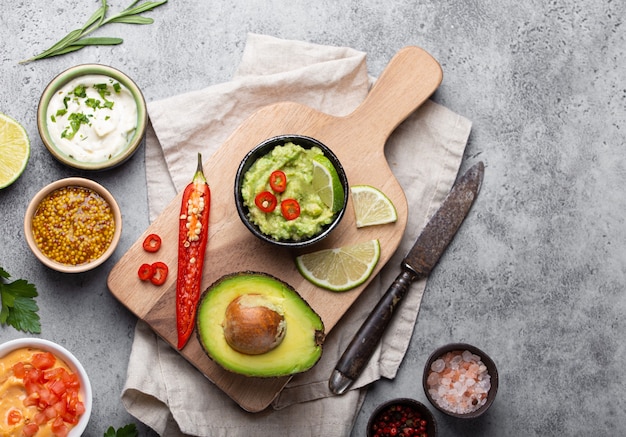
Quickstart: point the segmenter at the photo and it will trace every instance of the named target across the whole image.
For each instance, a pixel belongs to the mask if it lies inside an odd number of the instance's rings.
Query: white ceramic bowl
[[[63,347],[53,342],[44,339],[34,338],[20,338],[0,344],[0,358],[15,350],[28,347],[36,348],[53,353],[57,358],[62,360],[74,372],[79,376],[81,385],[80,394],[85,407],[85,412],[81,415],[77,424],[70,430],[69,437],[80,437],[86,428],[89,421],[92,409],[93,397],[91,385],[87,373],[82,365],[75,356]]]
[[[132,79],[120,71],[112,67],[98,64],[84,64],[69,68],[54,78],[44,90],[40,99],[37,112],[37,123],[40,136],[44,144],[51,154],[59,161],[68,166],[84,170],[105,170],[118,166],[130,158],[137,150],[144,136],[148,118],[145,100],[141,91]],[[49,132],[47,122],[47,113],[50,102],[55,93],[69,82],[79,77],[93,74],[107,76],[117,81],[128,89],[133,96],[137,109],[137,117],[136,128],[125,148],[110,159],[98,162],[89,162],[78,160],[66,153],[57,146]]]
[[[33,198],[27,208],[24,219],[24,233],[28,246],[36,257],[45,265],[57,271],[65,273],[78,273],[90,270],[100,265],[108,259],[115,250],[119,242],[122,231],[122,220],[120,208],[111,193],[101,185],[90,179],[75,177],[58,180],[46,186],[37,193]],[[58,262],[46,256],[41,250],[35,241],[32,230],[32,224],[33,218],[41,201],[49,194],[54,191],[67,186],[75,186],[87,188],[92,190],[99,194],[110,206],[115,220],[115,230],[113,238],[109,246],[100,257],[87,263],[76,265],[69,265]]]

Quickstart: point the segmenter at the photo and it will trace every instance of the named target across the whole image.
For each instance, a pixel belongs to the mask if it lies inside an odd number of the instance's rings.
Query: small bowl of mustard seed
[[[55,181],[42,189],[34,196],[27,208],[24,220],[24,232],[27,243],[34,255],[45,265],[57,271],[65,273],[79,273],[93,269],[106,261],[114,251],[120,239],[122,230],[122,221],[120,209],[112,194],[98,183],[89,179],[74,177]]]

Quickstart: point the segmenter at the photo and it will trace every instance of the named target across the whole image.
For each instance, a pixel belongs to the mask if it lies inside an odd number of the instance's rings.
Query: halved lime
[[[310,282],[320,287],[333,291],[346,291],[355,287],[366,281],[372,273],[380,257],[380,246],[379,241],[375,239],[339,248],[324,249],[296,257],[296,264],[299,271]]]
[[[314,191],[318,194],[323,202],[334,212],[340,211],[344,204],[344,191],[337,172],[335,168],[329,159],[322,155],[318,155],[313,158],[313,176],[312,183]]]
[[[28,162],[30,154],[30,142],[27,134],[25,130],[18,122],[4,114],[0,113],[0,189],[7,187],[17,180],[24,170]]]
[[[351,192],[355,214],[357,228],[368,226],[377,225],[395,222],[397,219],[397,212],[393,203],[383,192],[376,188],[368,185],[356,185],[351,187]]]

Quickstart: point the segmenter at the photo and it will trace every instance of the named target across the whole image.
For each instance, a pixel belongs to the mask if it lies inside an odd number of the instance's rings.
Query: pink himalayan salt
[[[436,404],[445,410],[459,414],[465,414],[475,411],[486,403],[488,393],[491,387],[490,378],[486,367],[479,356],[466,350],[448,352],[434,361],[431,365],[427,380],[428,393]]]

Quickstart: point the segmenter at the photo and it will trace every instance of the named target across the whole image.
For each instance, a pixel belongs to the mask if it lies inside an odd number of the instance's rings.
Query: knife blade
[[[343,394],[353,383],[363,371],[389,323],[396,308],[409,289],[412,282],[418,278],[427,276],[435,266],[457,232],[470,209],[480,189],[484,173],[484,163],[478,162],[467,171],[454,185],[439,208],[428,222],[418,237],[415,243],[401,263],[401,272],[381,298],[355,335],[339,360],[329,380],[329,388],[333,394]]]

